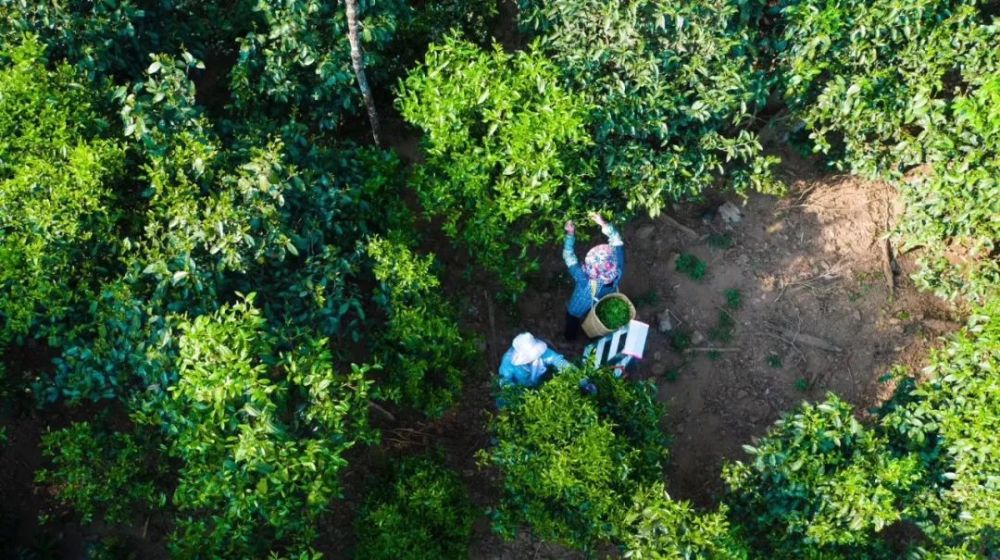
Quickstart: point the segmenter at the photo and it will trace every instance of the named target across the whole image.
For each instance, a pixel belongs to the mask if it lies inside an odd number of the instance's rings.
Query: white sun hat
[[[547,349],[547,345],[543,342],[535,338],[532,334],[526,332],[520,334],[514,338],[512,346],[515,352],[512,358],[512,363],[517,366],[525,365],[535,361],[541,357]]]

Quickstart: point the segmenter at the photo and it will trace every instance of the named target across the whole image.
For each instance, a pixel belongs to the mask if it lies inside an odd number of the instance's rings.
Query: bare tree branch
[[[379,120],[373,96],[366,76],[364,64],[364,56],[358,30],[359,28],[357,16],[357,0],[345,0],[346,11],[348,26],[348,37],[350,45],[352,63],[359,87],[365,102],[371,126],[374,141],[377,146],[381,146],[381,133]]]

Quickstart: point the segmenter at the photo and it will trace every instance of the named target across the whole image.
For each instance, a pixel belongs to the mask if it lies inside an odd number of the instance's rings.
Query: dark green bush
[[[539,37],[542,52],[551,57],[561,72],[567,88],[580,93],[590,106],[589,127],[594,141],[591,152],[598,166],[597,183],[589,196],[655,215],[671,200],[699,195],[720,181],[741,194],[753,190],[772,192],[781,190],[770,169],[777,159],[763,154],[757,135],[750,131],[756,113],[767,101],[769,79],[757,61],[758,19],[761,14],[760,3],[735,0],[704,0],[696,2],[673,2],[665,0],[610,2],[599,0],[519,0],[522,29]]]
[[[855,420],[850,406],[831,394],[826,401],[817,405],[807,404],[776,422],[770,432],[753,446],[743,446],[753,459],[745,463],[740,461],[725,466],[722,473],[729,490],[723,501],[731,510],[733,520],[741,525],[749,542],[757,553],[775,558],[830,557],[866,557],[887,554],[887,545],[873,536],[904,517],[899,505],[926,474],[918,453],[893,453],[887,439]]]
[[[472,526],[476,513],[468,497],[468,493],[455,473],[430,458],[419,457],[404,459],[394,463],[390,478],[373,480],[370,492],[359,512],[356,522],[358,537],[356,557],[375,560],[447,560],[468,557]]]
[[[695,280],[699,280],[703,278],[707,269],[706,263],[695,256],[690,254],[684,253],[677,258],[676,265],[676,271],[680,272]]]
[[[463,336],[458,327],[454,308],[441,294],[440,283],[432,269],[434,255],[418,256],[400,242],[376,238],[367,244],[367,252],[374,262],[374,275],[381,284],[379,297],[389,315],[387,329],[381,333],[375,354],[382,362],[387,382],[379,389],[389,398],[420,410],[432,417],[440,416],[457,401],[461,392],[463,376],[475,365],[477,353],[472,340]]]
[[[53,486],[60,501],[71,506],[86,524],[97,518],[111,524],[136,523],[137,515],[165,505],[167,496],[156,485],[158,476],[163,474],[165,467],[153,453],[152,448],[142,446],[131,434],[110,431],[87,422],[79,422],[59,430],[49,432],[42,437],[41,446],[42,452],[52,463],[52,468],[37,470],[36,482]]]

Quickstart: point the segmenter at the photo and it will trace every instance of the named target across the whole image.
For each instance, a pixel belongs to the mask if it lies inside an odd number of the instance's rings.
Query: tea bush
[[[997,228],[994,217],[1000,195],[994,172],[1000,153],[996,138],[1000,125],[995,106],[1000,58],[995,47],[1000,38],[1000,28],[990,22],[985,7],[975,0],[862,1],[788,0],[782,4],[779,67],[789,108],[804,125],[814,150],[826,154],[836,166],[869,176],[897,179],[916,166],[929,166],[901,187],[907,207],[897,231],[904,248],[926,247],[916,282],[941,296],[981,300],[1000,279],[995,250]]]
[[[178,53],[186,48],[200,57],[232,53],[235,39],[248,31],[248,24],[254,20],[253,9],[257,3],[252,0],[176,0],[168,2],[153,0],[120,0],[96,2],[89,0],[0,0],[0,38],[14,42],[24,34],[37,35],[54,60],[64,60],[86,73],[96,84],[105,79],[124,81],[140,78],[147,65],[149,53]]]
[[[666,441],[659,424],[662,412],[652,383],[626,381],[614,378],[609,371],[571,369],[560,373],[536,390],[523,390],[507,396],[509,404],[501,410],[493,423],[497,445],[481,453],[480,461],[499,469],[503,477],[503,498],[494,513],[494,529],[507,538],[513,538],[519,526],[527,526],[537,537],[588,550],[600,542],[619,537],[632,497],[640,486],[660,480],[662,465],[666,458]],[[580,381],[588,377],[597,387],[596,398],[580,392]]]
[[[1000,427],[1000,382],[997,372],[1000,367],[1000,299],[993,298],[989,305],[974,312],[965,330],[951,337],[944,347],[932,353],[929,366],[920,373],[925,379],[919,383],[905,383],[886,408],[882,425],[899,446],[919,455],[924,462],[927,473],[922,480],[920,491],[909,506],[909,518],[918,525],[938,550],[956,554],[994,556],[1000,548],[1000,539],[996,530],[1000,523],[1000,450],[995,435]]]
[[[69,505],[79,514],[84,524],[99,519],[111,524],[124,523],[135,523],[136,515],[166,504],[166,495],[157,488],[158,478],[165,470],[149,446],[143,446],[130,433],[110,432],[105,428],[86,422],[77,422],[68,427],[42,435],[41,450],[52,463],[52,467],[36,471],[36,482],[53,486],[60,501]]]
[[[590,196],[656,216],[669,201],[698,195],[720,181],[741,194],[752,190],[777,193],[781,189],[770,169],[777,159],[763,154],[757,135],[750,131],[757,111],[767,102],[769,79],[757,62],[759,3],[729,0],[710,0],[682,3],[659,0],[604,2],[597,0],[519,0],[521,29],[540,37],[540,51],[551,57],[561,72],[565,87],[582,95],[590,107],[588,123],[593,141],[591,152],[597,163],[597,187]]]
[[[413,183],[425,211],[442,219],[443,231],[462,242],[480,265],[500,278],[507,290],[515,294],[525,289],[523,274],[536,266],[527,255],[529,249],[550,241],[561,229],[565,214],[585,188],[581,178],[586,171],[581,150],[591,142],[583,126],[587,108],[580,98],[559,86],[556,68],[539,53],[529,50],[507,55],[497,44],[487,51],[450,35],[441,43],[430,46],[425,61],[400,84],[397,103],[404,118],[424,131],[425,163],[417,168]]]
[[[472,525],[476,513],[469,499],[467,491],[456,474],[429,457],[411,457],[394,463],[391,475],[387,480],[376,480],[358,514],[356,524],[358,535],[356,557],[377,560],[444,560],[468,557]]]
[[[43,47],[35,37],[26,36],[20,44],[7,44],[0,52],[0,344],[25,335],[46,336],[55,344],[77,327],[67,318],[89,306],[97,283],[114,264],[107,256],[117,250],[113,234],[118,214],[114,185],[123,172],[124,154],[121,145],[110,138],[110,126],[97,109],[100,94],[91,94],[78,72],[65,64],[48,71]]]
[[[315,520],[341,492],[337,474],[347,464],[343,454],[357,443],[370,441],[372,435],[367,425],[367,394],[370,382],[364,378],[365,369],[354,365],[348,373],[336,373],[325,340],[304,341],[289,352],[278,352],[251,295],[245,300],[179,324],[178,381],[156,414],[134,415],[143,422],[164,428],[168,454],[181,463],[173,502],[179,513],[170,549],[179,556],[256,556],[278,545],[302,551],[316,535]]]
[[[724,467],[723,476],[728,488],[724,501],[743,528],[749,543],[758,553],[771,557],[867,557],[887,554],[886,545],[873,536],[903,517],[898,504],[926,475],[918,453],[892,452],[886,438],[854,420],[850,406],[831,394],[824,403],[803,405],[796,411],[777,421],[769,433],[753,446],[744,446],[753,461],[732,463]]]
[[[1000,223],[995,219],[1000,211],[1000,108],[1000,79],[995,75],[982,81],[969,94],[956,97],[953,102],[951,128],[937,129],[936,150],[950,154],[935,161],[928,176],[919,178],[901,188],[907,209],[897,231],[904,241],[902,248],[924,247],[924,252],[919,261],[922,267],[915,277],[917,285],[947,299],[961,296],[973,301],[986,302],[988,295],[1000,285],[1000,261],[997,254],[997,241],[1000,237]]]
[[[623,537],[624,557],[635,560],[682,560],[694,558],[709,558],[721,560],[743,560],[750,557],[750,551],[739,539],[726,517],[727,511],[723,505],[718,511],[707,513],[697,513],[689,503],[671,499],[661,482],[651,486],[641,488],[633,500],[632,506],[623,521],[627,529]]]
[[[433,254],[421,258],[400,242],[377,238],[367,244],[367,252],[374,262],[374,273],[381,286],[378,296],[388,314],[388,327],[381,335],[375,353],[382,363],[387,382],[379,389],[395,400],[416,408],[433,417],[440,416],[457,401],[460,395],[464,373],[474,365],[477,353],[472,340],[463,336],[456,322],[455,310],[441,294],[440,283],[432,270]]]

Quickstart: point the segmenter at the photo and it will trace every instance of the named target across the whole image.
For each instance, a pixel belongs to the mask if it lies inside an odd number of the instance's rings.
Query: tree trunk
[[[348,27],[348,38],[350,43],[353,68],[366,105],[375,144],[381,147],[381,134],[378,116],[373,96],[365,74],[364,57],[358,29],[357,8],[357,0],[345,0],[346,12]]]

